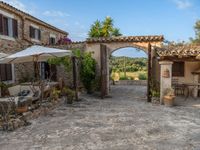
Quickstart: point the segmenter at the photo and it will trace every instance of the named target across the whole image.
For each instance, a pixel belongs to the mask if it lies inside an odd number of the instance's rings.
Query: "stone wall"
[[[147,81],[145,80],[118,80],[120,81],[115,81],[115,85],[138,85],[147,86]]]

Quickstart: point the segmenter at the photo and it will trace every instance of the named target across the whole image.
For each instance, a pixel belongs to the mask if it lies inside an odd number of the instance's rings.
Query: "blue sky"
[[[175,41],[188,41],[189,37],[194,37],[194,32],[193,27],[196,20],[200,18],[200,0],[56,0],[58,1],[52,0],[2,0],[45,21],[68,32],[69,32],[69,37],[74,41],[81,41],[87,38],[87,33],[92,23],[97,19],[102,20],[107,16],[109,16],[113,18],[116,27],[120,28],[122,35],[164,35],[166,40]],[[129,50],[124,50],[124,55],[128,55],[132,52],[126,52]]]

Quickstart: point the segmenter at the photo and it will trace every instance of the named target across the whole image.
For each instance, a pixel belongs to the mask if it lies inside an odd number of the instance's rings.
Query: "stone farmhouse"
[[[48,45],[55,44],[60,39],[68,36],[68,33],[53,26],[18,9],[10,5],[3,2],[0,2],[0,52],[3,53],[9,54],[22,50],[22,49],[34,44],[44,45]],[[17,64],[13,65],[9,64],[1,64],[0,67],[0,71],[1,81],[5,81],[9,83],[12,83],[19,80],[20,76],[25,76],[33,74],[33,64],[29,63],[25,64]],[[49,66],[45,63],[42,63],[41,66],[44,70],[41,70],[41,75],[45,78],[48,76],[44,73],[49,70]]]

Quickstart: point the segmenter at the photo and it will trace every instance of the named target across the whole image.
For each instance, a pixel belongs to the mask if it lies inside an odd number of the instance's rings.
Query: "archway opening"
[[[122,80],[124,81],[123,84],[128,83],[126,84],[131,84],[130,80],[131,81],[135,81],[131,83],[134,84],[145,84],[146,79],[147,81],[148,62],[148,57],[145,51],[135,48],[127,47],[129,48],[122,48],[118,49],[113,52],[112,53],[110,57],[110,72],[111,78],[113,82],[117,82]],[[130,82],[125,82],[126,79],[126,81],[128,80]]]
[[[148,70],[148,55],[146,51],[144,50],[139,49],[131,47],[127,47],[125,48],[121,48],[114,51],[110,54],[109,65],[110,76],[111,92],[118,91],[119,90],[120,92],[114,94],[120,96],[124,94],[127,94],[134,98],[142,99],[146,101],[147,91]]]

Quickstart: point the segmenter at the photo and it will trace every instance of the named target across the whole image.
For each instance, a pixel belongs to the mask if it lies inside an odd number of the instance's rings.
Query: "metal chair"
[[[172,86],[174,90],[176,96],[182,95],[180,96],[184,95],[185,90],[185,86],[183,84],[179,84],[178,79],[179,78],[172,78]]]

